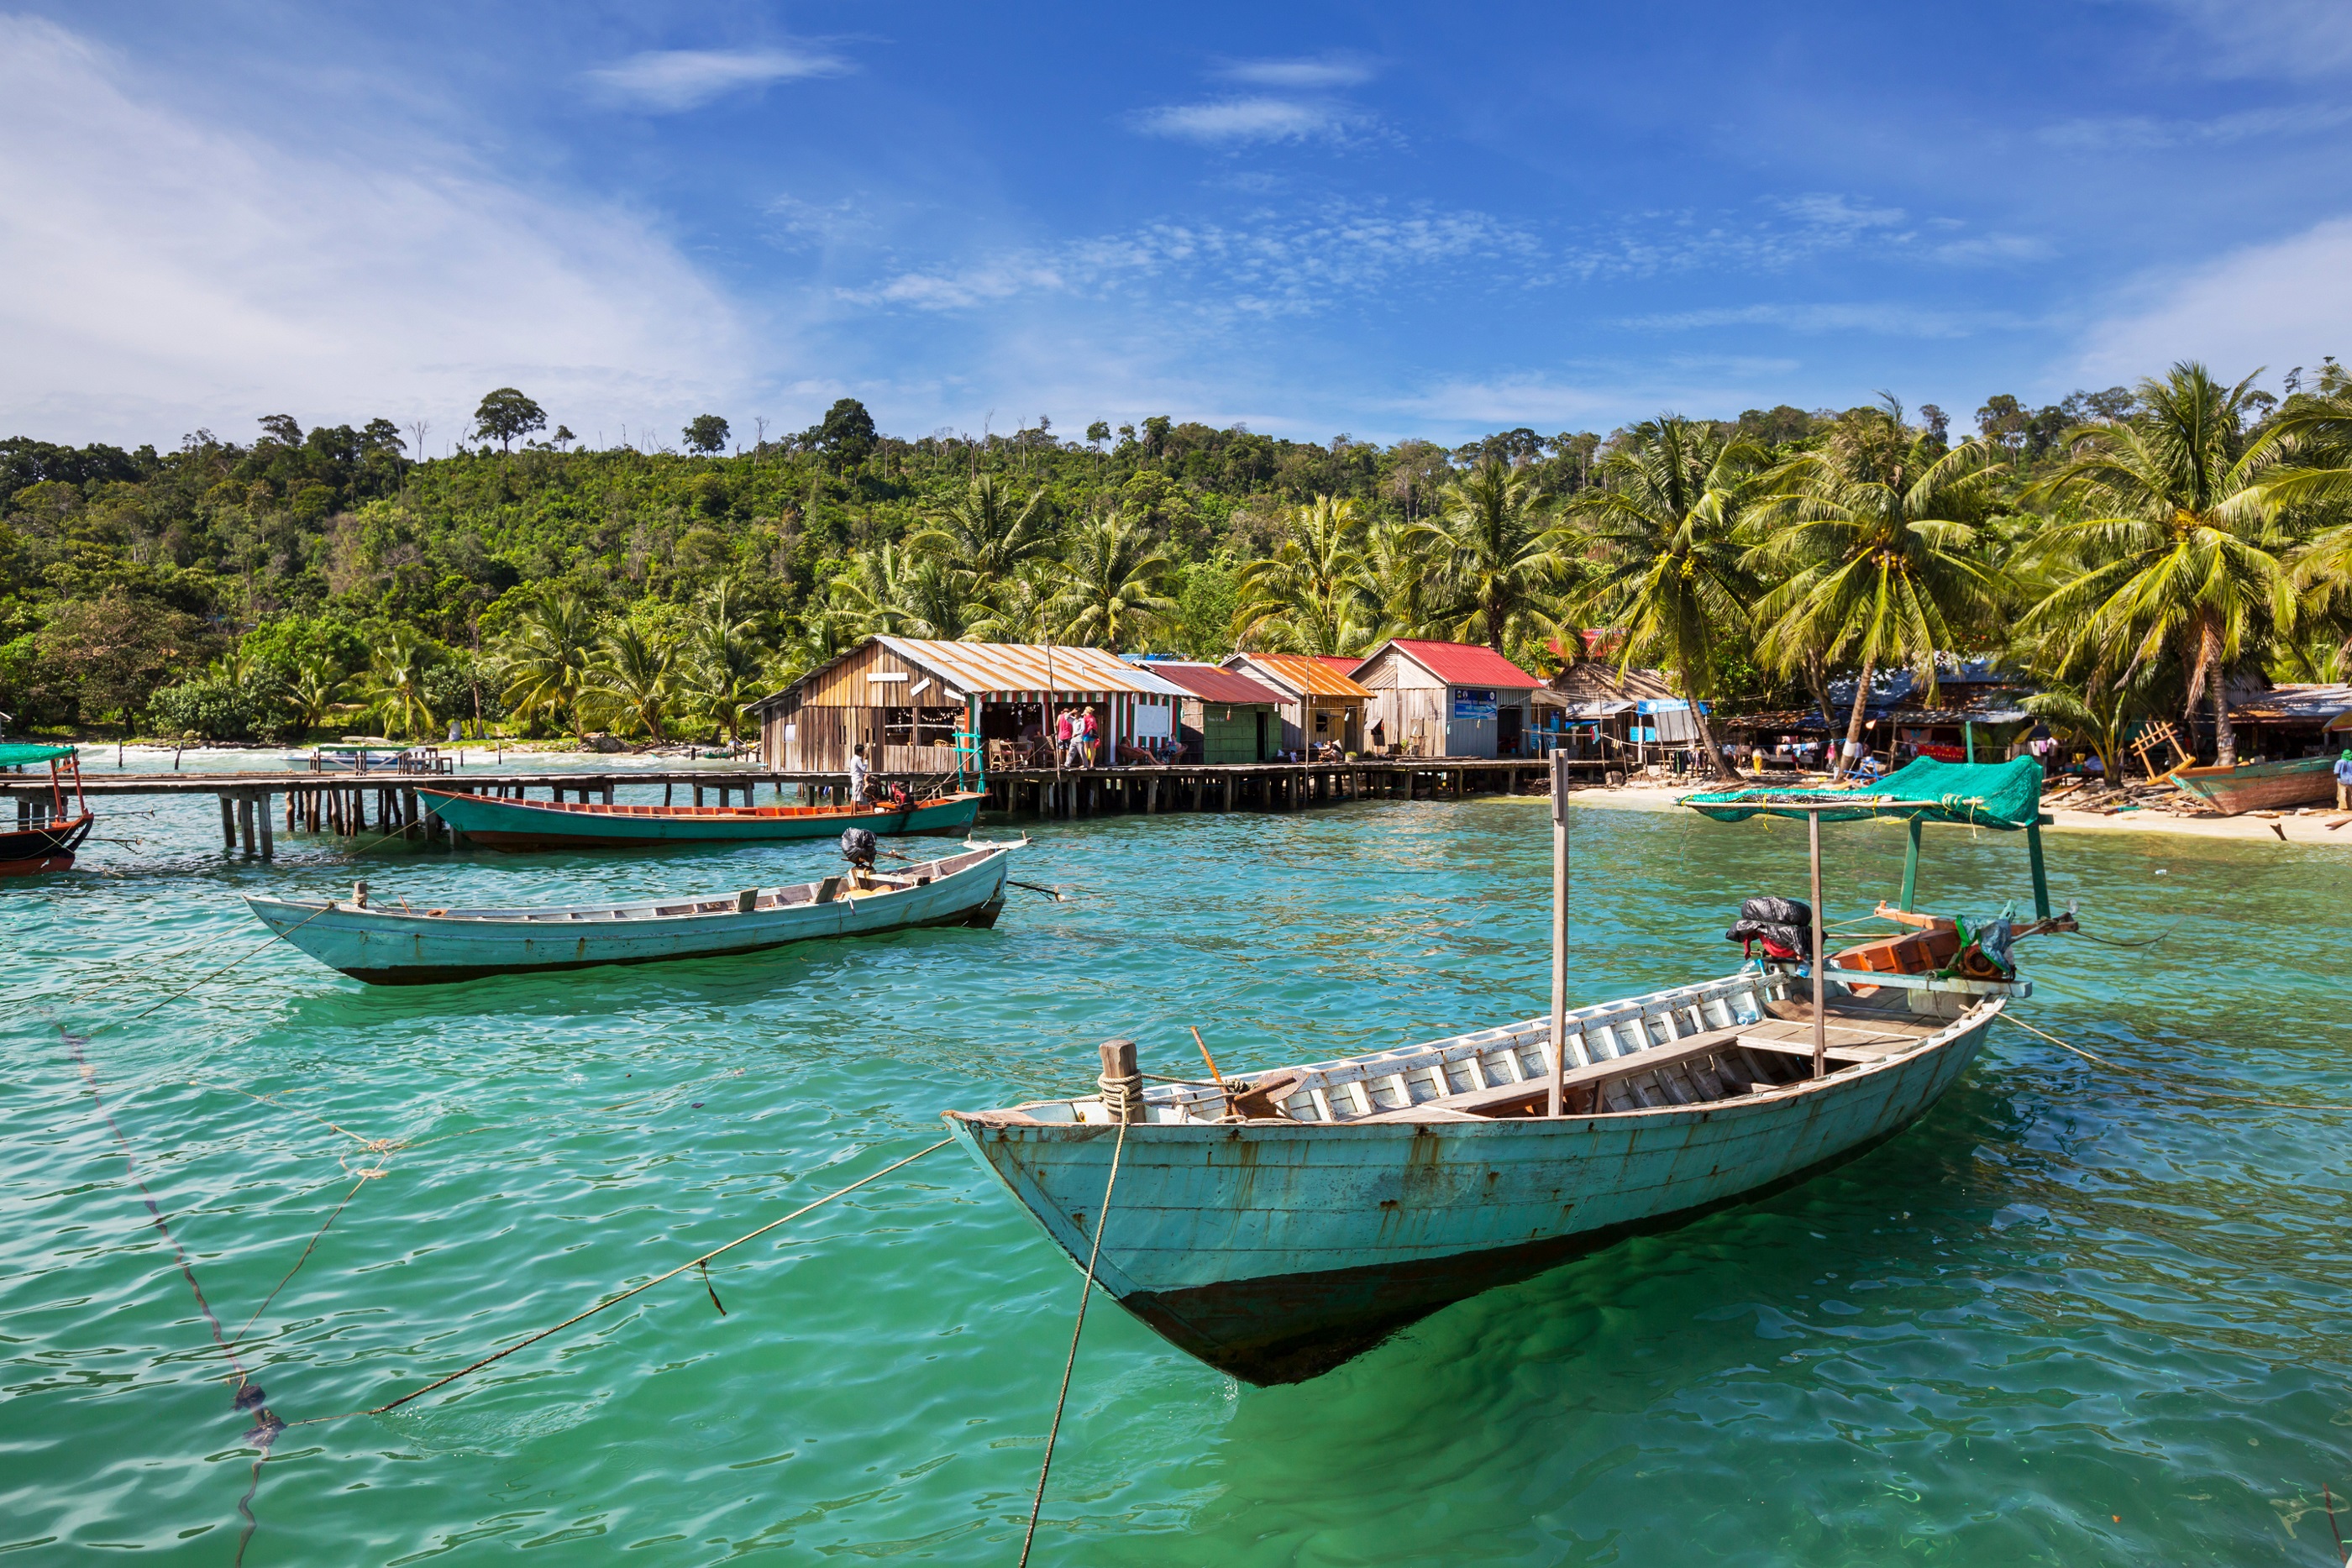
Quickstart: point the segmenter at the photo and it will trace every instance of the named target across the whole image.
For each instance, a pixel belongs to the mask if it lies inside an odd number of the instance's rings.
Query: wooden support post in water
[[[224,839],[225,850],[235,850],[236,841],[236,836],[233,800],[226,793],[217,797]]]
[[[2026,831],[2036,918],[2045,920],[2052,916],[2041,834],[2042,819],[2037,813],[2037,819],[2026,826]]]
[[[239,795],[236,801],[236,816],[242,853],[248,859],[257,853],[257,836],[254,820],[254,800],[250,795]]]
[[[274,860],[273,808],[274,803],[270,795],[264,793],[257,803],[257,823],[258,831],[260,856],[266,861]]]
[[[1907,823],[1907,841],[1899,908],[1910,912],[1914,906],[1923,822],[1919,818],[1914,817]]]
[[[1811,930],[1811,964],[1812,994],[1813,1052],[1813,1078],[1825,1076],[1825,1048],[1827,982],[1824,971],[1823,918],[1822,902],[1821,825],[1819,809],[1808,810]]]
[[[1564,1081],[1566,1071],[1566,994],[1568,920],[1570,865],[1568,813],[1568,773],[1565,759],[1556,757],[1552,769],[1553,872],[1550,1034],[1553,1070],[1549,1099],[1549,1115],[1558,1117],[1564,1113]]]

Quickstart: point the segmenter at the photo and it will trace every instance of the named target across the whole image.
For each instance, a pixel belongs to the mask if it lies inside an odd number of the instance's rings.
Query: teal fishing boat
[[[872,936],[932,925],[992,926],[1003,905],[1009,856],[1026,840],[987,846],[885,873],[857,870],[809,883],[635,904],[522,908],[416,909],[353,903],[247,897],[254,915],[289,944],[348,976],[374,984],[427,984],[504,975],[752,953],[811,940]]]
[[[426,809],[475,843],[500,849],[609,848],[826,838],[857,827],[882,836],[964,832],[973,825],[985,791],[954,791],[926,799],[876,805],[700,807],[526,801],[444,789],[420,788],[416,794]]]
[[[1869,789],[1806,795],[1754,790],[1688,797],[1684,804],[1726,821],[1768,811],[1812,825],[1814,899],[1801,909],[1811,931],[1766,925],[1767,956],[1735,973],[1585,1008],[1566,1007],[1564,767],[1556,768],[1553,1013],[1446,1039],[1212,1081],[1144,1087],[1131,1041],[1108,1042],[1097,1093],[947,1115],[951,1133],[1057,1245],[1139,1319],[1199,1359],[1255,1384],[1294,1382],[1329,1370],[1427,1312],[1639,1232],[1666,1228],[1807,1178],[1894,1137],[1930,1109],[1971,1063],[1993,1019],[2032,989],[2011,961],[2012,937],[2052,927],[2040,856],[2039,768],[2031,758],[1997,768],[1917,761]],[[1921,824],[1930,822],[2024,831],[2032,852],[2039,922],[2019,930],[2000,919],[1968,941],[1953,923],[1911,911]],[[1821,817],[1906,819],[1912,848],[1895,935],[1824,961],[1818,892]]]
[[[2230,816],[2260,810],[2280,810],[2327,801],[2333,798],[2335,757],[2326,756],[2266,762],[2176,768],[2168,778],[2179,788]]]

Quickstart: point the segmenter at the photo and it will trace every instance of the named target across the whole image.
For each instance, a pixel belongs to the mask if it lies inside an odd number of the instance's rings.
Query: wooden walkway
[[[731,766],[718,768],[467,772],[453,774],[268,772],[86,774],[81,788],[92,800],[133,796],[212,795],[218,801],[225,850],[273,858],[276,828],[359,837],[446,841],[446,830],[418,800],[419,786],[520,800],[543,790],[549,800],[614,802],[617,789],[660,787],[663,804],[751,804],[763,786],[782,800],[788,787],[810,802],[837,800],[846,793],[847,775]],[[1517,759],[1393,758],[1337,763],[1227,765],[1183,764],[1112,768],[1010,770],[988,777],[989,809],[1012,814],[1066,819],[1127,812],[1287,810],[1361,800],[1446,800],[1548,788],[1548,763]],[[49,784],[45,772],[0,774],[0,799],[13,799],[19,823],[44,820],[49,808]],[[1605,761],[1574,763],[1599,781]]]

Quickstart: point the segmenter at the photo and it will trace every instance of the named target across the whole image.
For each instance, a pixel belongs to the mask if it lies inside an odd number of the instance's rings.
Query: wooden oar
[[[1056,902],[1074,902],[1071,897],[1056,889],[1028,883],[1007,877],[1005,884],[1045,894]],[[878,855],[910,863],[919,863],[914,857],[897,852],[877,849]]]

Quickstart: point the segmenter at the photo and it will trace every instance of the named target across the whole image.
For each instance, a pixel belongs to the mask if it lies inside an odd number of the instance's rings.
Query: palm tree
[[[1499,653],[1507,641],[1528,641],[1562,634],[1557,613],[1558,591],[1566,584],[1566,563],[1557,550],[1558,541],[1530,476],[1492,456],[1444,491],[1442,518],[1430,525],[1439,580],[1464,606],[1452,625],[1456,639],[1483,641]]]
[[[690,621],[683,674],[687,689],[701,716],[714,724],[714,739],[732,736],[740,730],[743,705],[758,696],[765,686],[771,651],[751,618],[739,612],[733,580],[721,579]]]
[[[1013,577],[997,586],[988,604],[978,611],[964,635],[972,640],[1029,643],[1045,643],[1057,632],[1054,601],[1061,588],[1059,563],[1043,559],[1028,560]]]
[[[2064,437],[2073,455],[2057,473],[2027,494],[2069,508],[2043,531],[2044,549],[2065,554],[2082,571],[2032,608],[2027,627],[2078,627],[2084,642],[2130,649],[2127,676],[2171,649],[2187,673],[2184,708],[2192,728],[2198,701],[2210,697],[2219,762],[2233,765],[2237,749],[2227,710],[2225,673],[2233,662],[2267,650],[2267,638],[2292,626],[2297,611],[2292,580],[2275,552],[2285,541],[2272,518],[2294,488],[2265,492],[2275,444],[2248,443],[2243,433],[2252,377],[2224,389],[2201,364],[2184,362],[2136,388],[2142,410],[2129,422],[2077,428]]]
[[[1717,774],[1737,777],[1718,749],[1706,710],[1725,635],[1744,622],[1757,587],[1736,534],[1761,454],[1748,444],[1725,441],[1708,425],[1666,416],[1639,425],[1600,465],[1600,486],[1581,492],[1570,508],[1590,529],[1588,549],[1596,570],[1584,596],[1600,623],[1625,628],[1620,668],[1641,659],[1662,660],[1672,670],[1677,688],[1691,702],[1706,764]]]
[[[360,694],[372,710],[381,715],[388,735],[396,731],[402,738],[411,738],[420,729],[429,734],[436,722],[424,692],[425,676],[433,661],[431,644],[408,627],[399,627],[376,650]]]
[[[2291,397],[2260,439],[2259,448],[2280,460],[2259,487],[2272,511],[2318,523],[2321,528],[2287,559],[2298,601],[2297,622],[2306,637],[2288,652],[2313,678],[2340,678],[2352,672],[2352,523],[2344,522],[2347,500],[2352,500],[2352,386],[2332,361],[2323,371],[2318,392]]]
[[[328,713],[345,697],[352,683],[333,659],[319,654],[302,664],[280,683],[280,696],[291,707],[298,739],[324,724]]]
[[[677,648],[669,640],[625,620],[610,629],[596,649],[582,702],[618,722],[614,726],[642,730],[655,743],[665,738],[667,718],[677,698]]]
[[[1963,646],[1972,623],[1991,618],[2000,584],[1973,552],[1998,475],[1988,448],[1974,440],[1944,453],[1937,438],[1905,424],[1898,406],[1854,411],[1837,423],[1820,449],[1796,455],[1761,478],[1765,497],[1750,514],[1760,527],[1784,523],[1750,550],[1746,565],[1784,574],[1758,606],[1763,656],[1783,673],[1801,668],[1808,659],[1858,662],[1859,673],[1843,747],[1833,764],[1833,777],[1842,776],[1858,752],[1872,679],[1883,668],[1907,664],[1935,690],[1937,653]]]
[[[1293,508],[1286,533],[1272,557],[1251,563],[1240,572],[1233,628],[1236,643],[1316,655],[1360,652],[1368,643],[1375,592],[1364,555],[1365,528],[1353,500],[1318,496],[1312,504]]]
[[[2111,785],[2121,786],[2124,747],[2130,731],[2149,709],[2140,688],[2096,677],[2078,687],[2053,684],[2021,703],[2022,708],[2047,722],[2064,737],[2087,746],[2100,759],[2103,778]]]
[[[835,579],[830,593],[831,604],[855,635],[893,634],[953,641],[963,637],[985,606],[973,597],[976,577],[936,555],[919,552],[911,546],[886,542],[854,559],[849,568]]]
[[[584,739],[585,722],[578,708],[588,681],[591,653],[596,639],[596,617],[575,595],[559,594],[536,600],[523,611],[516,632],[499,645],[500,665],[505,682],[502,699],[507,709],[528,727],[551,716],[569,720],[578,739]]]
[[[1071,542],[1051,609],[1063,641],[1101,646],[1115,653],[1162,617],[1173,614],[1179,607],[1162,590],[1173,564],[1160,548],[1152,544],[1139,527],[1120,515],[1105,516],[1079,529]]]
[[[992,472],[973,476],[966,489],[932,514],[928,526],[908,541],[911,548],[943,558],[950,565],[972,574],[985,589],[1011,578],[1023,562],[1048,553],[1052,543],[1043,486],[1022,502]]]
[[[1441,638],[1462,618],[1465,607],[1440,579],[1435,558],[1444,536],[1409,520],[1384,522],[1370,530],[1363,567],[1380,613],[1380,624],[1368,641],[1375,643],[1387,637]]]

